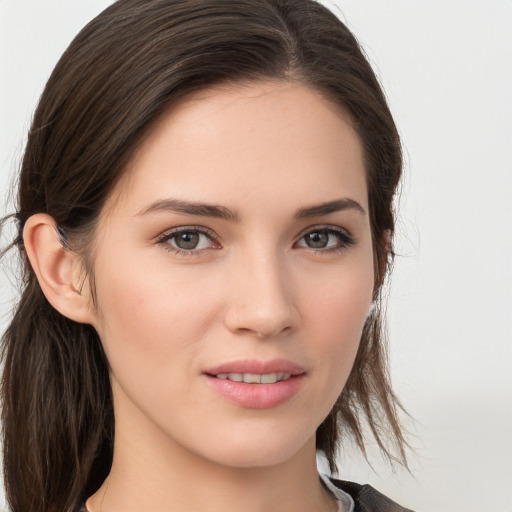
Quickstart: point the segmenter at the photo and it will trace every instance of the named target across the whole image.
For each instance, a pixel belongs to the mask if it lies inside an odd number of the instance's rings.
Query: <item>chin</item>
[[[204,454],[212,461],[225,466],[241,468],[253,468],[275,466],[283,464],[309,450],[315,455],[315,436],[300,435],[294,436],[290,429],[280,433],[277,429],[268,428],[261,432],[248,431],[237,436],[233,431],[229,432],[229,438],[213,442],[209,445],[208,455]]]

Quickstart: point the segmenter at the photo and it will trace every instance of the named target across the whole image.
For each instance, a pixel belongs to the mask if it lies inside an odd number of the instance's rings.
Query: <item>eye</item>
[[[207,229],[194,227],[195,228],[182,228],[174,230],[165,234],[158,239],[158,243],[163,245],[168,250],[183,254],[184,253],[195,253],[205,249],[214,248],[219,248],[219,245],[214,241],[212,232],[211,234]]]
[[[297,243],[297,246],[326,251],[335,250],[340,250],[346,248],[354,243],[354,239],[348,232],[341,228],[327,227],[323,227],[321,228],[317,228],[308,232],[301,237]]]

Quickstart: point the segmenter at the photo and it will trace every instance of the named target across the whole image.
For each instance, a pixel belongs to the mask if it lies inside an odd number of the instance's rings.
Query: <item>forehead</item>
[[[150,131],[132,159],[117,189],[117,199],[131,212],[160,196],[227,204],[234,207],[259,202],[261,207],[268,207],[276,202],[283,205],[289,197],[295,202],[314,203],[349,195],[367,207],[366,184],[362,146],[347,114],[339,107],[311,89],[289,82],[269,82],[265,83],[223,86],[194,93],[182,99],[165,113]]]

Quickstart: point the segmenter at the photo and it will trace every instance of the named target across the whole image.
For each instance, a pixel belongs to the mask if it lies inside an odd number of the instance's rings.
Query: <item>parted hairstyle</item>
[[[55,219],[64,249],[80,254],[87,272],[93,273],[90,250],[101,210],[138,146],[156,122],[180,97],[221,83],[256,82],[274,80],[289,81],[315,90],[347,112],[363,144],[376,275],[374,305],[367,319],[351,375],[331,412],[317,430],[317,448],[324,452],[334,471],[335,454],[340,438],[352,438],[365,453],[363,426],[367,425],[387,458],[406,464],[405,443],[398,416],[401,406],[391,388],[387,367],[385,341],[381,317],[381,285],[393,259],[392,240],[394,221],[393,199],[402,172],[401,143],[383,92],[355,37],[335,15],[314,0],[118,0],[87,25],[72,42],[56,66],[45,87],[34,116],[20,171],[16,218],[20,229],[31,215],[44,212]],[[99,338],[93,326],[77,323],[58,313],[46,300],[28,260],[20,234],[9,248],[18,247],[23,267],[21,298],[3,338],[2,410],[6,496],[13,512],[70,512],[81,497],[95,492],[110,471],[113,450],[114,416],[108,364]]]

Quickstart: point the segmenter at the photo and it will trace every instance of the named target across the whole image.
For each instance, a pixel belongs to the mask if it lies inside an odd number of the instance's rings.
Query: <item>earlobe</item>
[[[24,246],[29,260],[44,294],[52,306],[63,315],[77,322],[92,324],[94,316],[90,298],[88,293],[81,293],[79,282],[80,259],[78,254],[74,253],[67,248],[53,218],[46,214],[35,214],[26,221],[23,231]]]

